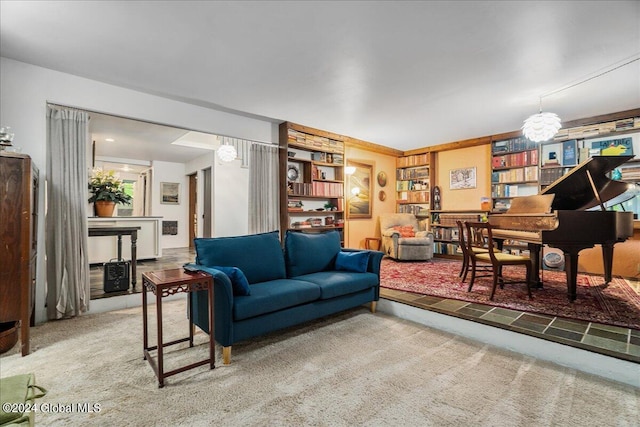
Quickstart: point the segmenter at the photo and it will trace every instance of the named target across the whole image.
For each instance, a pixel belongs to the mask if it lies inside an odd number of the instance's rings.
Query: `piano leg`
[[[531,281],[530,283],[532,288],[543,288],[543,284],[540,275],[540,266],[541,268],[540,257],[541,245],[533,243],[528,243],[528,248],[530,253],[530,257],[532,264],[532,270],[530,279]]]
[[[604,269],[605,284],[607,284],[611,281],[612,277],[613,248],[613,243],[602,243],[602,250]]]
[[[567,280],[568,291],[568,295],[569,301],[573,302],[576,298],[577,279],[578,261],[578,250],[569,250],[571,251],[564,250],[565,262],[565,269]]]
[[[565,258],[565,270],[567,279],[568,295],[569,301],[573,302],[576,298],[578,263],[578,257],[580,250],[594,246],[588,245],[564,246],[558,248],[563,251]]]

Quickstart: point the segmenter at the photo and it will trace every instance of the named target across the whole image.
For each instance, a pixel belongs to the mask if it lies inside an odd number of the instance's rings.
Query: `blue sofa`
[[[373,251],[341,249],[339,232],[332,231],[325,233],[286,232],[283,252],[278,232],[232,237],[195,239],[196,261],[192,266],[212,274],[214,279],[215,311],[214,319],[215,339],[223,348],[223,364],[230,364],[232,344],[368,303],[373,313],[379,297],[379,273],[383,252]],[[194,323],[208,334],[207,291],[200,291],[193,294],[191,313]]]

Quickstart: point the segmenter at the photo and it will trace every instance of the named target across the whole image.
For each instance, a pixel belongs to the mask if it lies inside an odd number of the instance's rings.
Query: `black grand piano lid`
[[[589,172],[603,204],[615,200],[618,204],[636,195],[631,191],[628,198],[619,199],[620,196],[634,188],[634,184],[612,180],[606,176],[607,173],[634,157],[633,155],[627,156],[595,156],[586,160],[572,169],[566,174],[544,189],[540,194],[555,194],[551,207],[555,210],[585,210],[595,207],[599,207],[599,203],[595,196],[587,174]]]

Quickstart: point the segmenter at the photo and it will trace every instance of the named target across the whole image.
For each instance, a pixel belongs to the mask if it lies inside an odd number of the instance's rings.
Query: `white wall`
[[[188,210],[189,206],[188,193],[188,180],[185,173],[185,164],[159,161],[153,161],[152,164],[153,169],[151,205],[151,216],[161,216],[163,221],[178,221],[178,235],[161,235],[161,249],[183,247],[189,247],[188,236]],[[175,183],[179,183],[179,205],[162,204],[160,187],[162,182]]]
[[[249,169],[240,167],[241,161],[237,160],[227,163],[216,160],[213,172],[213,190],[214,194],[213,219],[213,236],[219,237],[240,235],[248,233],[248,201],[249,179]]]
[[[14,145],[21,147],[23,153],[30,155],[39,168],[43,185],[47,176],[46,163],[46,108],[47,102],[74,107],[107,114],[111,114],[199,131],[253,140],[277,143],[277,125],[271,122],[201,107],[51,70],[0,57],[0,123],[4,126],[10,126],[15,134]],[[216,203],[215,214],[220,214],[222,218],[215,218],[216,235],[229,234],[239,234],[246,229],[246,220],[237,219],[244,208],[244,198],[221,194],[222,200]],[[44,221],[40,221],[38,234],[39,241],[36,295],[36,322],[46,321],[44,250],[45,246]],[[244,184],[242,173],[234,173],[224,166],[214,181],[214,185]],[[44,191],[40,191],[39,218],[44,219]],[[234,218],[233,222],[223,223],[229,218]]]

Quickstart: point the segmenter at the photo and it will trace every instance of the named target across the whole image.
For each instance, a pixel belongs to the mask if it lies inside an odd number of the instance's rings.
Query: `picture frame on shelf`
[[[160,182],[160,204],[176,205],[180,204],[180,183],[164,182]]]
[[[450,170],[450,190],[465,189],[472,189],[477,187],[476,171],[476,167],[467,167],[463,168],[454,169]]]
[[[347,214],[350,219],[365,218],[372,218],[372,208],[371,187],[374,164],[364,161],[348,160],[347,165],[355,167],[355,172],[349,176],[348,184],[347,203]]]

